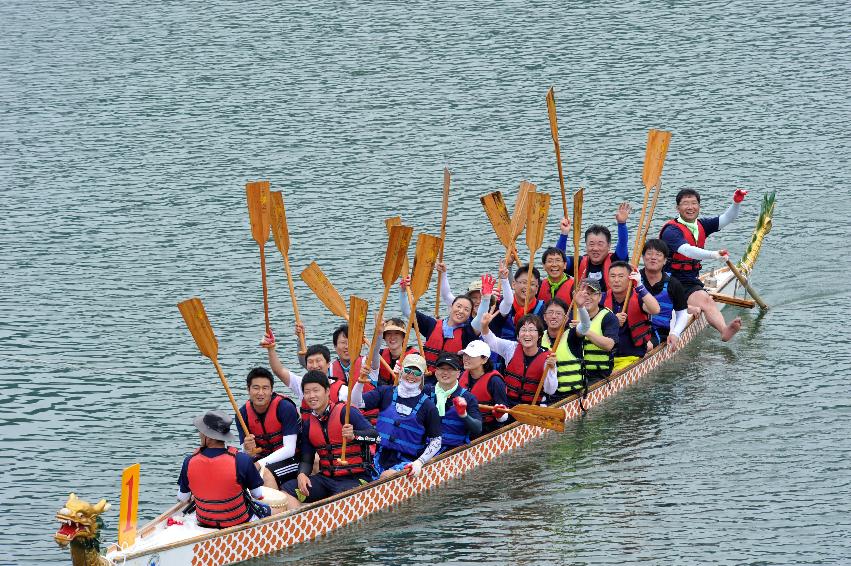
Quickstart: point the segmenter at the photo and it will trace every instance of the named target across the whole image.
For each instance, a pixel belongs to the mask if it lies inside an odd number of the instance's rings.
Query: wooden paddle
[[[270,182],[266,181],[246,182],[246,194],[253,239],[257,242],[260,252],[261,273],[265,324],[267,333],[271,332],[268,304],[268,294],[266,278],[265,253],[265,245],[269,237],[270,225]]]
[[[645,189],[641,213],[636,235],[631,262],[632,266],[637,269],[642,249],[652,221],[652,217],[661,187],[660,179],[671,137],[671,132],[652,129],[648,133],[648,139],[645,154],[645,159],[642,174],[642,179]],[[650,192],[654,188],[656,188],[650,213],[646,216],[647,208]],[[628,307],[628,303],[633,285],[628,285],[624,301],[624,312]]]
[[[584,188],[580,188],[573,196],[573,241],[574,245],[573,264],[574,269],[573,296],[577,292],[579,285],[580,244],[582,217],[582,212],[584,200]],[[578,320],[578,305],[574,303],[574,318]]]
[[[385,220],[385,225],[389,236],[392,227],[398,225],[402,225],[401,217],[395,216]],[[407,253],[405,251],[402,262],[402,269],[400,273],[400,277],[407,277],[410,273],[410,268]],[[414,318],[414,327],[418,345],[421,355],[424,351],[424,344],[423,344],[417,320]],[[413,304],[413,297],[410,288],[406,288],[406,293],[408,298],[409,304]],[[407,350],[407,341],[403,345],[405,350]]]
[[[382,280],[384,284],[384,290],[380,304],[373,336],[370,344],[366,363],[371,364],[380,337],[384,311],[389,292],[394,284],[399,278],[404,262],[407,258],[407,252],[412,234],[412,227],[396,225],[390,228],[388,241],[382,273]],[[350,379],[350,387],[353,382]]]
[[[417,303],[427,289],[432,276],[441,243],[440,238],[422,233],[418,235],[410,286],[410,290],[413,300],[410,304],[410,314],[402,344],[407,345],[409,334],[416,316],[416,309]],[[395,382],[398,383],[399,374],[395,374]],[[425,352],[421,349],[421,355],[425,356]]]
[[[354,349],[350,351],[350,359],[355,360],[359,357],[364,339],[364,330],[368,309],[368,305],[367,301],[353,295],[350,298],[348,338]],[[346,408],[345,413],[344,424],[348,425],[350,421],[351,400],[353,387],[355,380],[350,378],[348,385]],[[347,441],[345,436],[342,441],[341,454],[339,461],[343,465],[347,465],[346,454]]]
[[[208,318],[203,304],[200,298],[195,297],[181,302],[177,305],[184,320],[193,337],[198,348],[202,355],[208,358],[212,361],[242,429],[246,436],[250,434],[249,430],[240,412],[223,371],[218,361],[218,346],[216,337]],[[260,449],[256,449],[251,455],[259,453]]]
[[[441,243],[439,253],[439,262],[443,262],[446,231],[446,227],[448,211],[448,205],[450,182],[450,173],[447,167],[444,168],[443,183],[442,217],[440,237]],[[435,318],[439,318],[440,308],[440,300],[442,280],[444,276],[444,272],[438,272],[438,285],[436,291]]]
[[[301,273],[302,279],[332,314],[349,322],[349,316],[345,302],[342,297],[315,261],[312,261]],[[393,370],[382,357],[380,360],[386,369],[392,373]],[[350,348],[353,343],[352,339],[349,339]],[[362,342],[368,345],[364,338]],[[357,358],[350,358],[353,360]]]
[[[545,407],[534,405],[519,404],[507,410],[517,421],[522,423],[549,429],[559,432],[564,432],[565,428],[565,413],[561,408]],[[492,411],[494,406],[480,404],[479,409],[485,411]]]
[[[755,301],[737,297],[719,293],[710,292],[709,294],[713,299],[714,301],[733,306],[752,309],[757,305]]]
[[[515,202],[515,207],[511,217],[511,246],[506,255],[506,262],[513,255],[517,262],[518,266],[521,264],[516,247],[516,241],[526,225],[528,214],[528,206],[531,194],[536,193],[536,186],[526,180],[521,181],[517,198]]]
[[[554,86],[548,90],[546,97],[550,128],[555,150],[560,186],[563,209],[563,216],[567,218],[568,214],[565,185],[560,149],[556,108],[554,96]]]
[[[526,242],[530,252],[529,270],[527,273],[527,279],[526,296],[524,302],[524,311],[528,310],[528,306],[530,298],[531,281],[535,255],[542,244],[546,225],[550,202],[550,195],[543,193],[533,193],[529,195],[528,212],[526,227]]]
[[[568,307],[568,311],[565,313],[565,317],[557,333],[556,338],[551,345],[549,349],[550,355],[554,356],[559,345],[568,322],[569,318],[570,307]],[[546,375],[542,375],[542,377],[538,384],[535,394],[533,398],[532,405],[536,405],[541,394]],[[575,312],[577,312],[578,308],[575,303],[575,293],[572,302],[574,306]],[[577,286],[574,283],[574,288]],[[576,316],[578,319],[578,314]]]
[[[301,321],[298,308],[291,269],[288,257],[290,242],[285,207],[282,193],[280,191],[270,192],[271,202],[271,226],[275,244],[282,255],[294,312],[295,321],[301,326]],[[299,355],[305,355],[307,350],[305,337],[303,333],[299,335],[300,347]]]
[[[730,270],[743,286],[762,310],[768,310],[768,306],[751,286],[747,280],[735,265],[727,258],[726,264]]]

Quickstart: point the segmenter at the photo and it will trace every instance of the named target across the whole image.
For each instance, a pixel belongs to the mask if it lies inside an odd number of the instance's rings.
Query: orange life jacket
[[[645,346],[652,336],[652,326],[649,318],[646,313],[642,310],[637,294],[634,290],[630,295],[629,304],[627,308],[627,319],[626,323],[634,346],[639,347]],[[604,302],[604,306],[613,312],[613,294],[610,289],[606,294]]]
[[[331,407],[326,418],[320,419],[312,413],[308,414],[307,421],[309,425],[308,438],[319,456],[319,463],[320,473],[328,477],[340,477],[361,474],[367,471],[363,456],[364,445],[357,441],[347,442],[347,449],[346,454],[347,464],[343,465],[339,460],[342,453],[342,427],[341,416],[347,404],[330,401]]]
[[[434,364],[439,356],[443,352],[448,352],[456,354],[465,347],[462,341],[463,331],[463,326],[454,329],[453,333],[453,337],[448,339],[443,337],[443,325],[446,322],[442,319],[437,321],[430,335],[424,344],[425,357],[429,372],[434,371]]]
[[[226,453],[210,458],[201,453],[201,449],[197,449],[188,464],[187,474],[190,490],[195,500],[197,521],[200,526],[211,528],[224,528],[244,523],[250,519],[251,513],[248,506],[248,496],[245,490],[238,482],[236,470],[236,460],[237,448],[229,447]]]
[[[518,344],[511,359],[507,363],[503,379],[506,384],[506,391],[507,397],[512,406],[516,404],[531,404],[539,383],[544,377],[544,366],[547,356],[547,350],[540,349],[527,368],[522,347]]]
[[[471,389],[469,385],[470,380],[469,371],[465,370],[459,378],[459,386],[463,389],[468,389],[476,398],[480,404],[494,405],[494,401],[488,389],[490,379],[495,375],[500,376],[499,372],[494,370],[483,374],[475,383]],[[482,423],[491,423],[496,420],[491,413],[482,411]]]
[[[675,250],[669,250],[672,252],[668,260],[668,267],[671,272],[692,272],[696,276],[702,266],[699,260],[693,259],[679,253]],[[697,221],[698,231],[698,237],[695,241],[694,235],[689,228],[675,219],[671,219],[664,224],[660,232],[660,239],[667,226],[673,226],[679,229],[688,244],[697,247],[704,248],[706,239],[705,230],[701,222]]]
[[[557,288],[555,296],[569,305],[572,301],[572,294],[574,283],[574,279],[568,276],[568,279]],[[540,289],[538,296],[538,298],[548,303],[553,297],[550,282],[548,277],[545,277]]]
[[[609,253],[604,260],[602,271],[606,290],[610,289],[609,278],[609,271],[612,261],[613,253]],[[588,277],[589,259],[585,254],[580,261],[579,272],[580,280]]]
[[[262,451],[254,457],[257,460],[267,456],[281,446],[283,441],[282,424],[279,420],[277,414],[278,405],[282,402],[292,403],[292,401],[278,394],[273,392],[271,401],[262,421],[250,401],[246,403],[247,423],[249,431],[255,438],[256,446]]]

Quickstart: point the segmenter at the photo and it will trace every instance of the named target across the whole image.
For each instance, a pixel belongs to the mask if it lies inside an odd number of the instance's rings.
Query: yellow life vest
[[[582,360],[573,355],[568,345],[567,332],[565,331],[562,335],[560,342],[556,350],[558,387],[557,392],[561,394],[568,393],[580,388],[582,381]],[[542,339],[542,347],[549,349],[553,345],[548,333],[545,333]]]
[[[608,352],[600,348],[590,341],[586,336],[583,341],[583,352],[584,368],[586,372],[602,372],[607,375],[612,372],[613,364],[613,351]],[[602,336],[602,322],[606,315],[612,311],[604,307],[600,307],[599,311],[591,321],[591,326],[590,330]]]

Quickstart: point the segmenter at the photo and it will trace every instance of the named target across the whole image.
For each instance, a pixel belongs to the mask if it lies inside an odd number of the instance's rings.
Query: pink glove
[[[481,282],[482,286],[481,291],[482,295],[492,295],[493,291],[496,281],[494,277],[490,274],[486,274],[481,276]]]
[[[459,395],[453,399],[453,404],[455,409],[459,416],[459,417],[464,418],[467,414],[467,402],[463,397]]]
[[[733,198],[734,203],[741,203],[749,192],[741,189],[737,189],[734,193]]]
[[[503,416],[508,413],[508,407],[502,404],[498,404],[493,407],[492,413],[495,419],[499,419]]]
[[[276,344],[276,340],[272,330],[271,329],[265,333],[260,343],[261,347],[269,349],[274,348]]]
[[[407,289],[410,285],[410,276],[407,276],[400,279],[400,288],[403,290]]]

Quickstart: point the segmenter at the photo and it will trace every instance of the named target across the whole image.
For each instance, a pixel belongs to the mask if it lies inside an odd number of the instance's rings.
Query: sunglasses
[[[417,368],[413,368],[408,367],[404,368],[404,372],[412,375],[417,377],[421,377],[423,375],[423,371]]]

